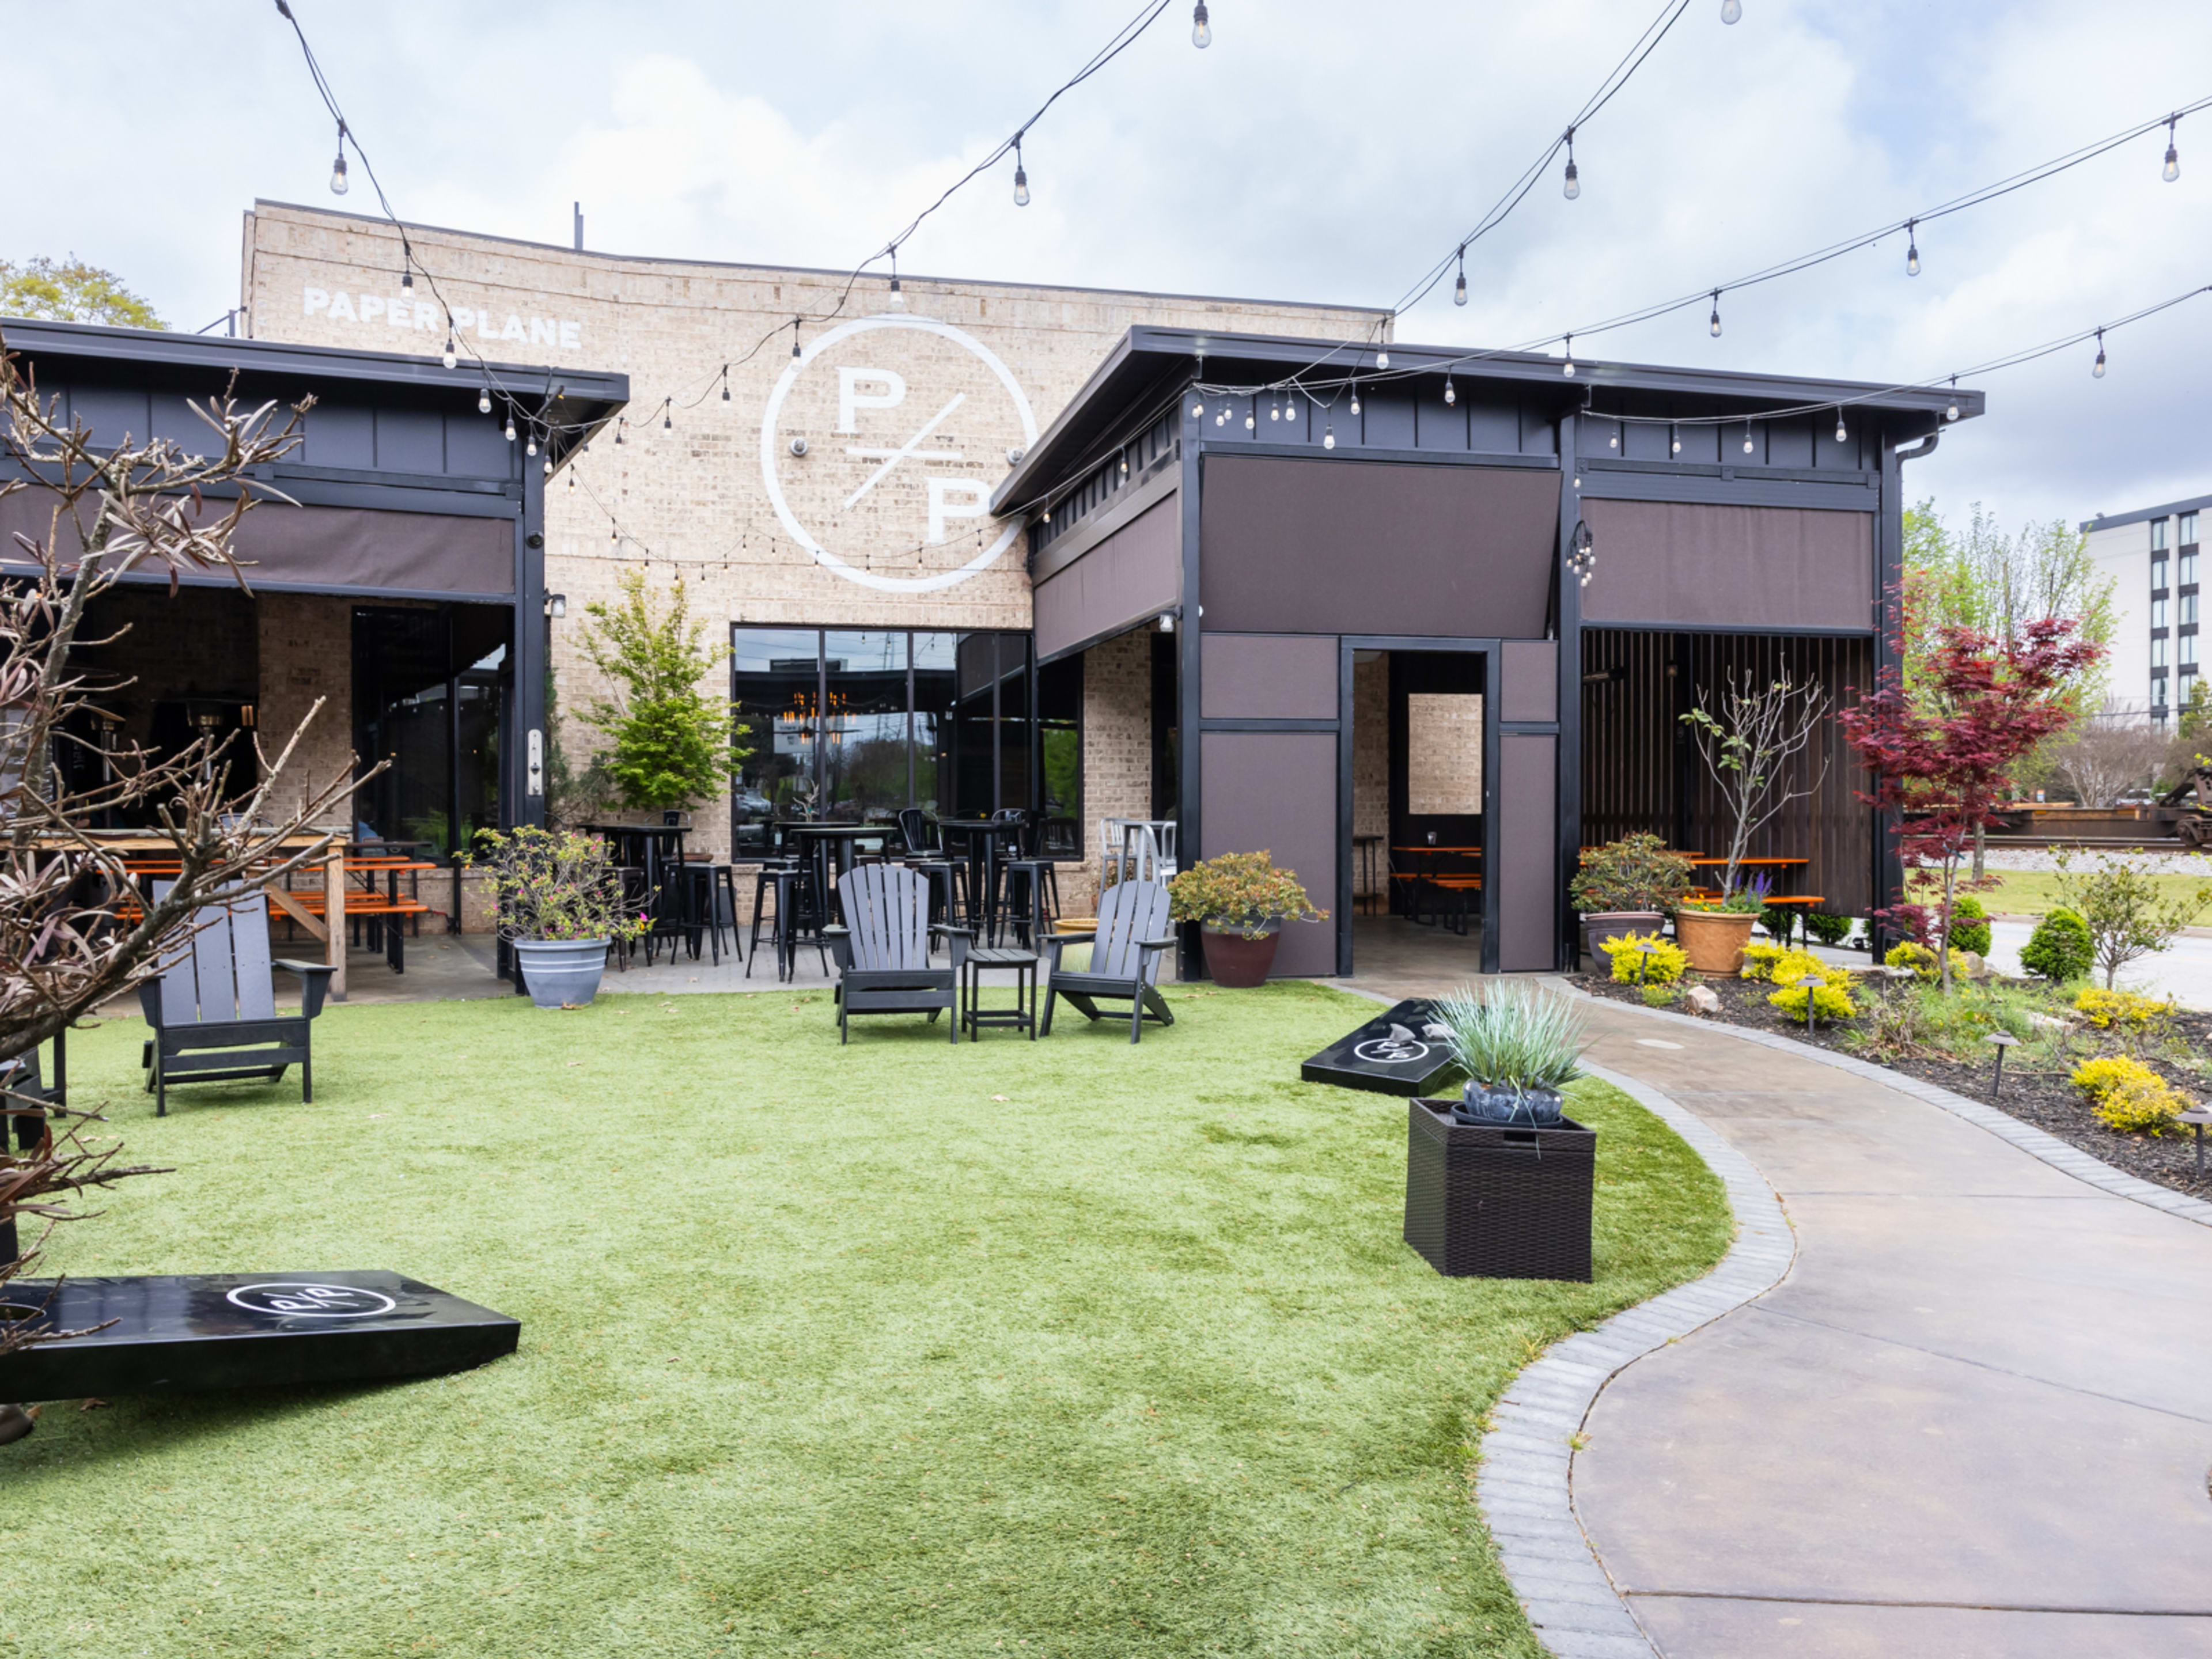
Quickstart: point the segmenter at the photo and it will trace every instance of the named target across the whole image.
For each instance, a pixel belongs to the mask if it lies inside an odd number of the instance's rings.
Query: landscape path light
[[[2200,1103],[2180,1113],[2179,1121],[2191,1126],[2195,1139],[2195,1177],[2201,1182],[2205,1177],[2205,1129],[2208,1124],[2212,1124],[2212,1109]]]
[[[2008,1032],[2001,1031],[1992,1034],[1985,1040],[1997,1049],[1992,1086],[1992,1098],[2001,1093],[2003,1065],[2005,1055],[2009,1048],[2017,1044],[2020,1040]]]

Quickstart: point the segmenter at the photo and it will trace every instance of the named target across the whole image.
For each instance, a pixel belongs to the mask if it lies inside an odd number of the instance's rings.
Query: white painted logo
[[[574,320],[507,311],[476,295],[477,305],[453,303],[453,328],[458,336],[495,349],[485,355],[547,362],[554,353],[581,349],[580,323]],[[441,347],[447,329],[444,309],[433,296],[405,291],[349,293],[309,285],[302,289],[302,316],[321,316],[361,327],[431,333],[437,339],[431,350]],[[534,348],[547,348],[541,356]]]
[[[288,1317],[325,1318],[361,1318],[392,1312],[397,1306],[394,1299],[380,1292],[362,1288],[298,1282],[271,1282],[237,1287],[227,1293],[226,1299],[237,1307],[253,1312]]]
[[[1020,533],[1018,520],[989,530],[988,502],[1006,449],[1032,447],[1039,433],[1034,412],[1018,380],[998,356],[963,330],[935,319],[890,314],[854,320],[824,332],[787,365],[768,398],[761,426],[761,467],[769,498],[785,532],[823,566],[856,584],[886,592],[922,592],[956,586],[994,563]],[[928,550],[972,542],[970,554],[954,568],[929,570]],[[789,439],[811,438],[805,454],[793,456]],[[811,525],[792,505],[803,490]],[[821,428],[835,410],[826,441]]]

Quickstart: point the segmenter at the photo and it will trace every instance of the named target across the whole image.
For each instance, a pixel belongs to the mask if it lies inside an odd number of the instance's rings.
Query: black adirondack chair
[[[839,975],[836,994],[841,1043],[849,1041],[849,1019],[855,1014],[922,1012],[933,1021],[943,1012],[957,1013],[948,1023],[948,1040],[957,1044],[960,1032],[957,1008],[959,973],[971,935],[969,930],[930,923],[929,884],[918,872],[897,865],[857,866],[837,884],[845,923],[825,928]],[[950,964],[941,968],[932,964],[932,937],[940,935],[949,941]]]
[[[291,960],[271,961],[264,900],[258,891],[196,912],[196,931],[164,957],[160,978],[140,985],[142,1008],[154,1034],[143,1048],[147,1091],[157,1095],[157,1115],[166,1115],[166,1089],[173,1083],[264,1079],[278,1082],[293,1062],[301,1066],[302,1102],[312,1102],[311,1023],[322,1009],[333,967]],[[272,967],[298,975],[303,985],[301,1012],[281,1017],[276,1012]],[[170,884],[155,886],[157,902]]]
[[[1041,1034],[1049,1036],[1056,1001],[1064,997],[1091,1022],[1103,1018],[1098,1001],[1128,1002],[1131,1043],[1138,1043],[1146,1017],[1165,1026],[1174,1024],[1172,1012],[1156,988],[1161,954],[1176,943],[1170,931],[1170,900],[1165,886],[1153,882],[1123,881],[1106,889],[1100,899],[1097,933],[1055,934],[1047,937],[1048,980]],[[1092,944],[1091,961],[1085,969],[1064,971],[1060,963],[1065,946],[1087,941]]]

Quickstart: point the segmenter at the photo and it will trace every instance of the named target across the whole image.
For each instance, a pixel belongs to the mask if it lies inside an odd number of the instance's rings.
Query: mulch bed
[[[1995,1108],[2036,1127],[2131,1175],[2211,1201],[2212,1181],[2196,1178],[2193,1132],[2185,1128],[2158,1137],[2114,1131],[2100,1121],[2063,1072],[2036,1072],[2008,1060],[2001,1097],[1990,1094],[1993,1065],[1966,1066],[1937,1054],[1879,1063]],[[1773,1032],[1843,1053],[1856,1053],[1838,1039],[1853,1027],[1824,1025],[1808,1036],[1801,1022],[1789,1020],[1765,1001],[1773,987],[1763,982],[1717,979],[1699,981],[1720,995],[1723,1019],[1731,1024]],[[2212,1044],[2212,1014],[2181,1010],[2174,1017],[2175,1030],[2194,1048]],[[1577,975],[1575,982],[1597,996],[1641,1004],[1638,989],[1599,975]],[[2148,1062],[2193,1099],[2203,1097],[2204,1082],[2152,1060]],[[1679,1005],[1670,1012],[1688,1012]]]

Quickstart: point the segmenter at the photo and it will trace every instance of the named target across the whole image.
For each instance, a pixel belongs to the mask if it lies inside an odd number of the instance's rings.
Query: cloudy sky
[[[854,0],[835,6],[291,0],[402,217],[561,244],[580,198],[592,247],[629,253],[834,266],[855,264],[998,142],[1136,9],[1136,1]],[[908,245],[903,268],[933,274],[1387,306],[1444,252],[1551,139],[1660,8],[1657,0],[1212,0],[1213,46],[1196,52],[1178,0],[1152,33],[1036,125],[1025,147],[1034,203],[1012,205],[1010,163],[969,187]],[[1492,345],[1524,341],[1716,283],[1918,210],[2212,93],[2212,5],[2182,0],[1743,0],[1743,21],[1723,27],[1720,0],[1697,0],[1626,90],[1578,136],[1579,201],[1547,179],[1468,258],[1472,303],[1455,310],[1447,285],[1401,322],[1400,339]],[[0,215],[0,258],[74,252],[119,272],[175,325],[196,328],[235,302],[240,214],[257,197],[325,205],[333,137],[287,26],[259,0],[66,7],[13,0],[3,7],[19,146]],[[1922,275],[1907,277],[1901,239],[1723,302],[1724,335],[1711,339],[1703,307],[1578,345],[1593,355],[1899,381],[1936,375],[2093,325],[2212,279],[2212,109],[2180,125],[2181,179],[2161,182],[2162,131],[2063,176],[1921,230]],[[1990,417],[1954,432],[1910,480],[1950,513],[1983,501],[2008,521],[2120,510],[2212,490],[2212,295],[2112,337],[2108,377],[2092,380],[2089,347],[1985,378]],[[346,208],[374,207],[359,176]]]

